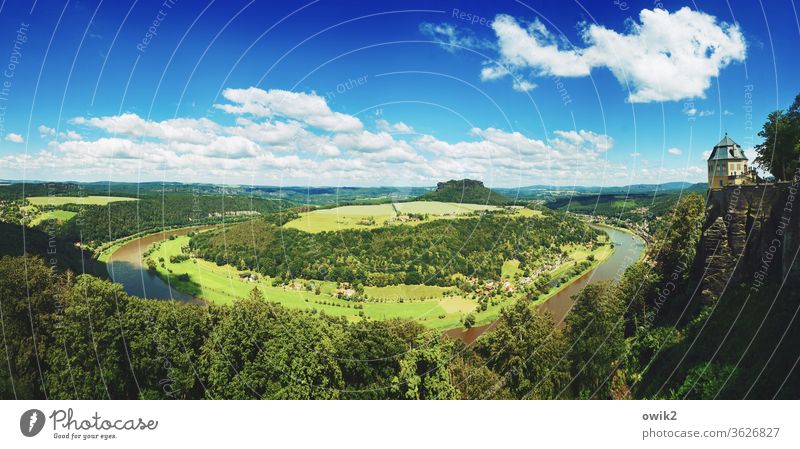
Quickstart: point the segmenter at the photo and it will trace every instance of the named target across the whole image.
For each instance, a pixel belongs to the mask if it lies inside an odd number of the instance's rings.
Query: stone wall
[[[744,284],[757,291],[766,283],[781,283],[786,278],[787,287],[800,287],[800,258],[796,258],[800,244],[800,198],[798,188],[800,181],[800,171],[793,182],[742,186],[733,186],[707,192],[706,217],[693,271],[699,280],[703,298],[708,301],[716,300],[727,287]]]

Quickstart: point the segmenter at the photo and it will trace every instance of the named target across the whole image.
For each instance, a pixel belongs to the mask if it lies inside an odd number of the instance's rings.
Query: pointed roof
[[[736,146],[740,146],[732,140],[728,135],[726,132],[724,138],[714,147],[721,147]]]
[[[747,158],[739,145],[735,142],[725,133],[725,135],[721,141],[716,145],[714,147],[708,159],[709,160],[747,160]]]

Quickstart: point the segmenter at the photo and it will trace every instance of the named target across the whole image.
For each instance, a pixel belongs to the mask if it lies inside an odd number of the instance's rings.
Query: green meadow
[[[285,224],[285,227],[292,228],[311,233],[349,229],[370,229],[393,224],[415,225],[438,219],[451,219],[467,217],[473,212],[482,210],[491,211],[501,209],[497,206],[426,201],[413,201],[389,204],[343,206],[329,209],[321,209],[303,213],[300,217]],[[512,207],[513,212],[521,216],[533,216],[541,213],[540,212],[520,207]],[[423,215],[427,217],[423,220],[403,221],[406,214]]]
[[[53,220],[57,222],[64,222],[69,220],[78,214],[76,212],[61,210],[52,210],[50,211],[42,212],[34,217],[29,223],[30,226],[35,226],[41,223],[46,221]]]

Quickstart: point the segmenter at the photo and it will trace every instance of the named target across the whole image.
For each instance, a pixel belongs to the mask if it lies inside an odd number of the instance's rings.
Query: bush
[[[476,320],[475,316],[473,314],[469,314],[465,317],[463,325],[465,329],[469,329],[475,324]]]

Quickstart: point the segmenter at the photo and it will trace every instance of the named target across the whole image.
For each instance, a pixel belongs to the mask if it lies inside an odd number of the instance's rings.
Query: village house
[[[351,284],[347,282],[343,282],[338,284],[337,288],[333,291],[333,295],[339,298],[349,298],[355,295],[356,292],[354,288],[352,288]]]
[[[240,276],[240,280],[248,282],[257,282],[258,278],[258,275],[254,273],[244,272],[245,273],[240,273],[239,278]]]

